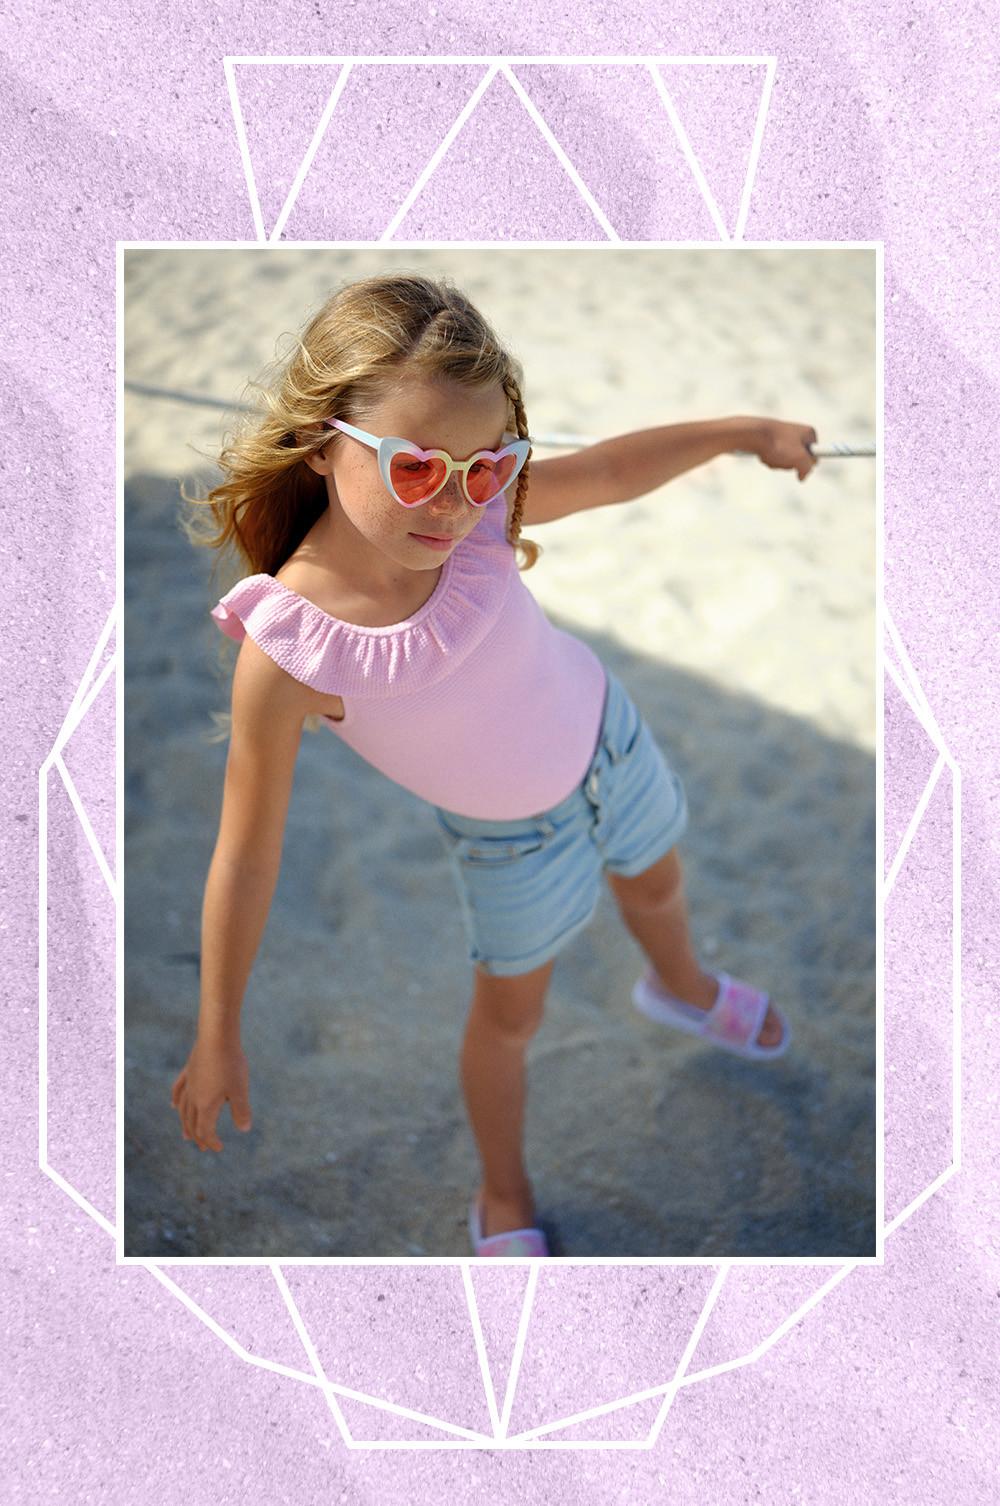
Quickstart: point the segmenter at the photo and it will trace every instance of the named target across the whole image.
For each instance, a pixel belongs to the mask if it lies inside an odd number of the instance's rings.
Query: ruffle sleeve
[[[240,642],[246,635],[246,631],[238,614],[223,599],[211,610],[210,615],[216,622],[222,632],[235,641]]]
[[[401,623],[383,627],[366,627],[340,621],[269,574],[248,575],[227,592],[209,612],[219,629],[238,643],[247,635],[284,670],[320,693],[355,697],[381,697],[425,688],[455,669],[491,629],[517,570],[502,518],[492,516],[476,528],[447,559],[434,592],[417,612]]]

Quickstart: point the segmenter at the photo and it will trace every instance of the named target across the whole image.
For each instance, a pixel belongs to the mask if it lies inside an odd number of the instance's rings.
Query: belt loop
[[[536,817],[536,826],[541,837],[547,838],[553,835],[555,830],[554,824],[545,816]]]

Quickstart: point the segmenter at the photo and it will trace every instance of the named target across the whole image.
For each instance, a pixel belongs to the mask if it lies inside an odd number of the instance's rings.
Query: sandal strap
[[[546,1241],[541,1231],[534,1228],[520,1230],[506,1231],[479,1241],[476,1251],[478,1256],[546,1256],[548,1252]]]
[[[720,990],[718,999],[706,1018],[706,1033],[739,1048],[756,1041],[767,1011],[769,999],[768,994],[724,973],[718,973]]]

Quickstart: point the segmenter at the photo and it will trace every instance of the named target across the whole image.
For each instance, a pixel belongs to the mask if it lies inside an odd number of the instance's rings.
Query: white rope
[[[817,458],[864,457],[874,457],[876,453],[875,445],[870,443],[852,445],[835,443],[821,446],[817,444],[808,445],[811,454]]]
[[[251,404],[225,400],[213,396],[127,379],[124,383],[125,390],[141,395],[168,399],[183,403],[234,412],[264,412]],[[815,458],[875,457],[876,452],[874,444],[865,443],[851,445],[840,443],[820,444],[806,446]],[[599,442],[592,436],[557,432],[532,436],[532,445],[543,448],[582,448]],[[731,453],[740,456],[756,456],[752,451],[736,450]]]
[[[876,453],[874,444],[867,443],[851,445],[840,443],[821,445],[815,443],[805,445],[809,452],[814,458],[825,458],[874,457]],[[736,450],[731,452],[737,456],[757,458],[755,452],[743,450]]]

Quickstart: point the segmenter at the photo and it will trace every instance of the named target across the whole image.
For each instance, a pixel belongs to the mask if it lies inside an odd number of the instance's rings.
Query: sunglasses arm
[[[380,442],[372,435],[342,420],[323,420],[324,426],[342,431],[377,451]]]

